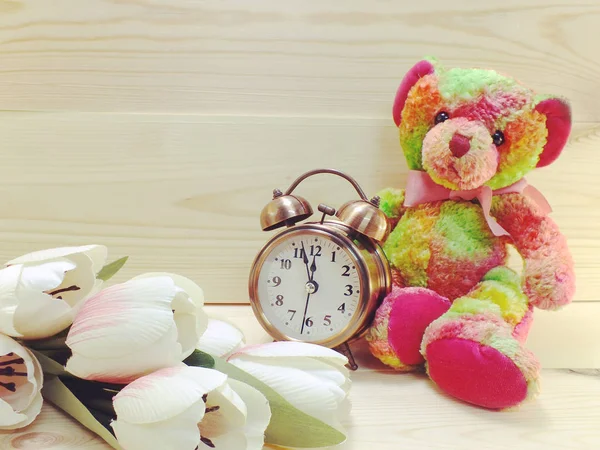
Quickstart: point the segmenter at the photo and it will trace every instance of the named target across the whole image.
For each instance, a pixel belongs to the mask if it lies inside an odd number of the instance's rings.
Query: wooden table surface
[[[537,400],[511,412],[491,412],[463,404],[439,392],[424,375],[395,373],[386,369],[370,357],[362,344],[353,348],[361,368],[352,374],[353,384],[351,389],[352,411],[347,421],[348,441],[337,448],[341,450],[444,449],[596,449],[600,447],[600,370],[547,370],[543,372],[542,393]],[[109,450],[109,446],[52,406],[46,405],[35,423],[21,431],[0,433],[0,449],[61,450]],[[216,306],[208,308],[212,316],[229,319],[243,330],[249,343],[269,342],[269,338],[261,329],[247,306]]]

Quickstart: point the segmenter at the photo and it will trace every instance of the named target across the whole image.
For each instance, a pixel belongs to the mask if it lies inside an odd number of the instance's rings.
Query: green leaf
[[[224,360],[215,358],[215,369],[220,371],[237,380],[244,382],[260,391],[268,399],[272,413],[272,418],[266,431],[265,442],[271,444],[285,447],[304,448],[310,448],[327,447],[340,444],[346,440],[346,436],[341,432],[317,419],[297,409],[275,391],[262,382],[251,375]]]
[[[209,354],[196,349],[190,356],[183,361],[186,365],[191,366],[209,368],[214,368],[215,364],[215,359]]]
[[[128,259],[128,256],[125,256],[106,265],[101,269],[96,278],[105,281],[107,281],[115,275],[125,264]]]
[[[123,450],[114,435],[94,417],[94,416],[61,381],[58,377],[54,376],[45,381],[42,391],[43,398],[49,401],[72,417],[84,426],[99,436],[112,447],[117,450]]]
[[[30,349],[39,362],[42,367],[43,372],[47,375],[64,376],[69,377],[73,376],[65,370],[64,366],[59,363],[40,351]]]

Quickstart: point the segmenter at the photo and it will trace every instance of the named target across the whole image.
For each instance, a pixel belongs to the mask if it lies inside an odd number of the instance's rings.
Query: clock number
[[[292,264],[291,260],[287,259],[282,259],[281,262],[281,269],[290,270],[292,265]]]
[[[283,304],[283,295],[277,295],[275,304],[278,306],[282,306]]]
[[[276,287],[280,285],[281,283],[281,278],[279,276],[275,276],[272,281],[273,281],[274,286]]]
[[[345,265],[341,267],[345,270],[344,271],[342,275],[342,276],[349,277],[350,275],[350,267],[347,265]]]
[[[345,313],[345,306],[346,306],[344,302],[341,306],[336,309],[342,313]]]
[[[333,251],[332,253],[331,262],[334,263],[336,262],[336,251]]]
[[[313,326],[313,322],[311,317],[310,317],[306,319],[305,323],[306,327],[310,327],[309,328]]]
[[[310,246],[311,251],[310,252],[310,256],[314,256],[318,257],[321,256],[322,247],[318,245],[317,246],[313,245]]]
[[[346,296],[350,296],[354,293],[352,285],[346,285],[345,288],[346,288],[346,292],[343,294]]]
[[[294,258],[299,258],[303,259],[305,254],[304,249],[294,248]]]
[[[291,319],[292,321],[297,311],[295,310],[288,310],[288,313],[291,313],[290,321]]]
[[[324,323],[322,323],[326,326],[330,326],[332,322],[331,321],[331,317],[330,315],[326,315],[324,318]]]

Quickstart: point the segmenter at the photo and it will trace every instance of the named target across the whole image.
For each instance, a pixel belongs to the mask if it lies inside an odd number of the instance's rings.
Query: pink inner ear
[[[435,68],[429,61],[423,60],[413,66],[403,79],[397,91],[393,107],[393,118],[396,125],[399,126],[401,122],[401,114],[405,104],[409,91],[417,82],[423,76],[434,73]]]
[[[557,159],[566,144],[571,131],[571,114],[569,105],[565,101],[555,98],[551,98],[540,102],[536,105],[535,110],[545,115],[548,132],[547,142],[541,154],[537,167],[543,167],[549,165]]]

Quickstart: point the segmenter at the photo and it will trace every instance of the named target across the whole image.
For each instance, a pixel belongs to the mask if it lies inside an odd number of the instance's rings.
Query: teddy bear
[[[567,142],[571,129],[571,115],[569,103],[559,97],[538,95],[515,79],[492,70],[475,68],[444,68],[434,59],[423,59],[408,71],[397,90],[392,113],[409,171],[405,189],[388,188],[379,193],[382,209],[388,218],[392,231],[382,245],[392,271],[392,288],[379,307],[366,336],[370,352],[385,364],[399,371],[424,371],[443,392],[466,403],[492,410],[513,408],[536,395],[539,389],[540,365],[533,353],[524,347],[535,309],[555,310],[571,302],[575,291],[573,261],[565,238],[549,215],[551,208],[540,192],[526,182],[525,175],[534,169],[547,166],[556,160]],[[510,246],[522,257],[522,269],[509,264]]]

